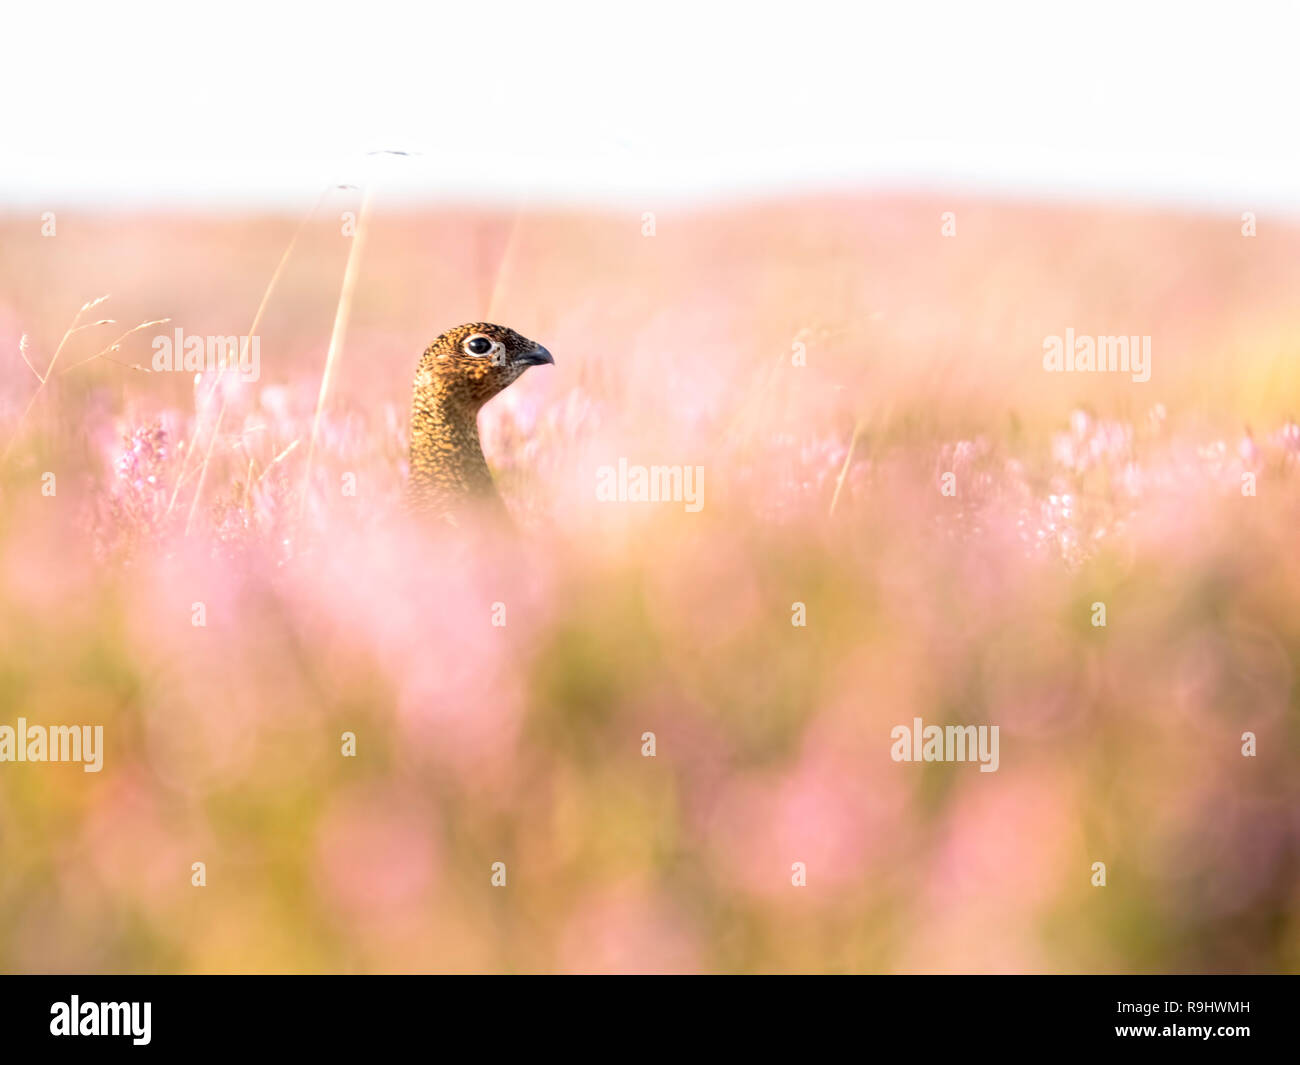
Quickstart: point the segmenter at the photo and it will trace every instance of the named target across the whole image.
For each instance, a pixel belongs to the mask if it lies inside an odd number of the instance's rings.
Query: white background
[[[0,205],[90,201],[212,204],[300,201],[330,182],[360,182],[379,167],[390,195],[610,201],[646,196],[709,198],[832,186],[964,189],[1046,197],[1088,196],[1238,208],[1300,207],[1299,23],[1294,4],[988,3],[578,3],[393,3],[362,0],[348,4],[187,3],[9,4],[0,23]],[[410,159],[365,156],[376,148],[421,153]]]

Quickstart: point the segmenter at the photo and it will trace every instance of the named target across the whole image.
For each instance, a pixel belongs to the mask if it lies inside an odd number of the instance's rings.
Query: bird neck
[[[498,498],[481,446],[477,426],[478,405],[462,390],[434,378],[416,387],[412,403],[409,496],[419,509],[448,510],[457,502]]]

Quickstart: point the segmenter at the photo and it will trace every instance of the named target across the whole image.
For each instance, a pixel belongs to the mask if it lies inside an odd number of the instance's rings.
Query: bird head
[[[417,377],[417,388],[436,388],[461,399],[476,410],[513,382],[530,366],[555,363],[547,348],[506,327],[480,322],[461,325],[439,336],[426,350],[421,360]]]

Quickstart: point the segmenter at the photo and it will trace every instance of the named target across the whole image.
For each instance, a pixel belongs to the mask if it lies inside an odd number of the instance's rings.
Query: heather
[[[337,222],[356,197],[338,189],[308,218],[61,213],[57,238],[10,214],[0,229],[0,720],[103,725],[104,766],[0,764],[0,967],[7,971],[1294,971],[1300,962],[1300,809],[1296,784],[1300,569],[1293,565],[1300,508],[1296,284],[1300,231],[1275,222],[1244,239],[1234,218],[1108,209],[846,197],[659,212],[655,237],[642,237],[639,211],[380,212],[370,216],[342,331],[336,317],[352,240]],[[518,527],[513,534],[420,527],[402,509],[407,405],[417,355],[441,328],[480,318],[517,327],[555,353],[483,410],[483,446]],[[915,719],[1000,727],[1000,768],[891,760],[890,730]],[[1152,377],[1043,371],[1043,339],[1066,331],[1151,337]],[[156,333],[246,335],[257,322],[260,377],[150,370]],[[619,462],[703,468],[703,507],[600,500],[597,470]],[[958,236],[939,235],[944,210],[956,211]]]

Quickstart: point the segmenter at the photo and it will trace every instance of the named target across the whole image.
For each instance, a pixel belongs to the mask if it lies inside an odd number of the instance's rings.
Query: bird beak
[[[520,361],[526,366],[550,364],[554,366],[554,360],[551,354],[544,346],[537,345],[532,349],[525,353],[520,357]]]

